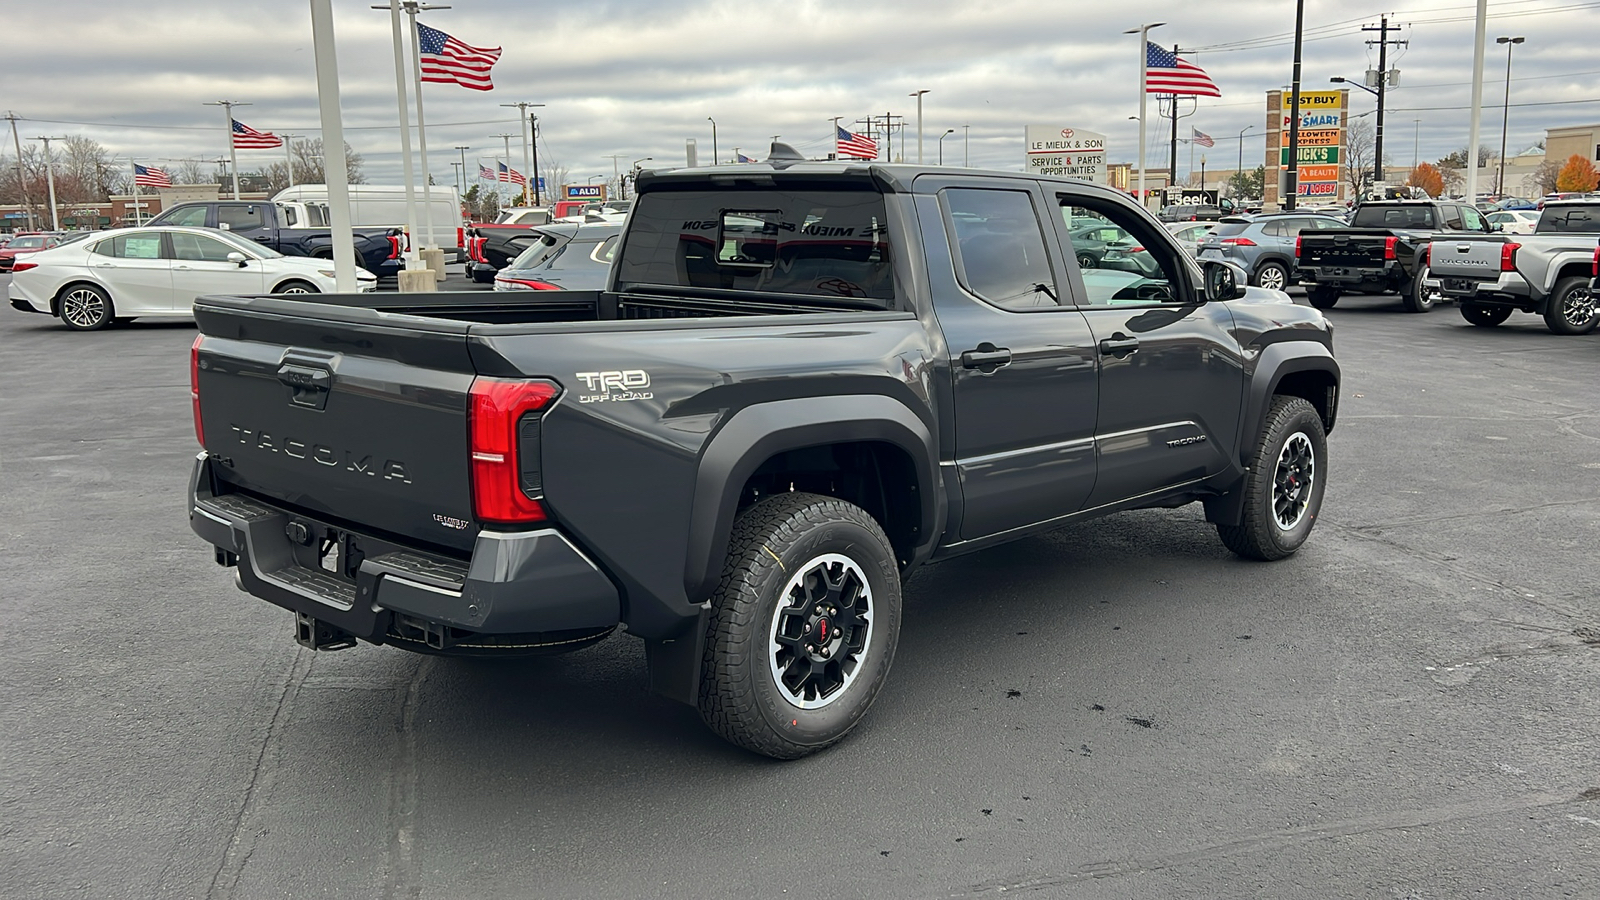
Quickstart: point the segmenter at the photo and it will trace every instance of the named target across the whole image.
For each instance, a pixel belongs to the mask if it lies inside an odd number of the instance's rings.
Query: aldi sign
[[[564,185],[564,192],[565,200],[597,200],[602,201],[606,199],[606,185],[596,184],[586,185]]]

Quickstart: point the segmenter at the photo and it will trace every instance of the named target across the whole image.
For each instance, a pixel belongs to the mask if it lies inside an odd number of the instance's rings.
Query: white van
[[[417,188],[414,195],[418,210],[418,234],[412,237],[419,244],[426,233],[423,229],[423,221],[432,221],[434,243],[448,251],[454,247],[456,263],[465,259],[465,221],[459,197],[453,185],[430,185],[431,204],[425,204],[422,188]],[[405,227],[407,222],[404,185],[351,184],[349,188],[352,227]],[[283,189],[272,200],[283,211],[285,223],[290,227],[329,228],[326,184],[302,184]]]

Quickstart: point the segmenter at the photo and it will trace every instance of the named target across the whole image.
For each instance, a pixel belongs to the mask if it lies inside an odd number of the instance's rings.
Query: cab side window
[[[950,189],[943,192],[948,224],[957,244],[958,274],[966,289],[994,305],[1011,310],[1058,306],[1056,284],[1047,256],[1046,244],[1029,192],[985,189]]]
[[[227,205],[218,207],[218,226],[223,229],[239,231],[250,230],[262,227],[263,219],[260,207],[254,204],[242,206]]]
[[[1096,214],[1108,220],[1123,237],[1119,243],[1108,245],[1093,267],[1084,267],[1082,260],[1089,248],[1078,249],[1078,235],[1072,235],[1074,256],[1080,260],[1079,267],[1085,290],[1083,301],[1093,306],[1147,305],[1158,303],[1184,302],[1184,269],[1168,235],[1160,233],[1136,212],[1113,202],[1060,196],[1060,203],[1089,207]]]
[[[1462,208],[1454,206],[1445,206],[1442,210],[1444,214],[1443,228],[1450,230],[1462,230],[1463,226],[1462,217]]]
[[[163,224],[192,227],[202,227],[206,226],[207,208],[203,205],[183,209],[176,211],[173,216],[164,221]]]

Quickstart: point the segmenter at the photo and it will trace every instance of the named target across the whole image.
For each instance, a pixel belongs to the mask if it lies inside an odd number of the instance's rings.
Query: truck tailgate
[[[1451,278],[1498,279],[1500,272],[1503,247],[1507,242],[1505,238],[1496,236],[1438,239],[1431,242],[1429,253],[1429,267],[1434,277]]]
[[[1304,267],[1383,268],[1386,261],[1386,243],[1390,235],[1379,232],[1365,234],[1333,232],[1320,234],[1306,233],[1301,236],[1299,264]]]
[[[259,298],[200,298],[195,307],[201,334],[197,347],[196,372],[205,448],[219,460],[218,478],[234,487],[333,522],[358,522],[394,535],[458,550],[470,550],[479,528],[474,524],[469,471],[468,398],[475,371],[467,347],[467,323],[410,318],[402,328],[372,310]]]

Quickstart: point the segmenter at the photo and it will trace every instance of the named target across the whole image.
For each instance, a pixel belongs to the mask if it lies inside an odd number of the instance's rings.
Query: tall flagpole
[[[331,0],[310,0],[310,5],[321,133],[325,152],[329,143],[342,149],[344,144],[339,98],[340,94],[334,40]],[[357,288],[356,267],[348,194],[348,173],[343,165],[328,171],[325,158],[325,183],[327,187],[336,289],[341,293],[355,293]]]
[[[1148,33],[1150,29],[1166,24],[1159,22],[1143,25],[1136,29],[1126,30],[1125,34],[1138,34],[1140,59],[1139,102],[1138,190],[1140,205],[1147,207],[1146,188],[1146,137],[1148,46]]]
[[[418,137],[424,199],[423,232],[425,249],[435,249],[435,245],[431,211],[431,192],[424,118],[420,64],[420,45],[416,17],[418,10],[450,9],[449,6],[419,4],[410,0],[406,0],[405,7],[409,19],[412,50],[412,61],[418,125]]]
[[[416,245],[417,229],[417,216],[414,185],[415,173],[411,149],[409,114],[406,92],[402,29],[400,14],[400,0],[390,0],[387,6],[391,15],[393,49],[405,187],[407,222],[407,238],[404,256],[408,271],[422,268]],[[327,172],[328,137],[324,134],[324,168]],[[342,144],[338,149],[342,158]]]
[[[1465,183],[1465,196],[1468,203],[1475,203],[1477,193],[1480,133],[1481,126],[1486,36],[1486,14],[1487,0],[1478,0],[1476,10],[1475,42],[1467,168]]]
[[[233,125],[234,119],[231,112],[233,107],[253,105],[249,103],[226,100],[206,102],[202,105],[212,105],[222,107],[225,113],[230,164],[232,171],[232,192],[234,200],[240,200],[240,190]]]
[[[139,213],[140,206],[139,187],[136,162],[130,156],[130,169],[133,175],[132,195],[133,199],[134,225],[142,225],[141,217]]]

